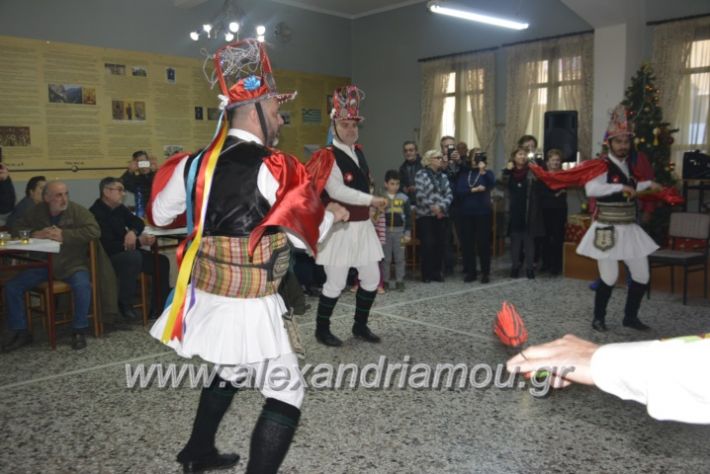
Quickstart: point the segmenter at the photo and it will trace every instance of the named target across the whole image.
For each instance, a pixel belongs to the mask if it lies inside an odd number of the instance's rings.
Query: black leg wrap
[[[300,417],[300,410],[292,405],[268,397],[252,434],[248,466],[246,472],[248,474],[276,474],[287,453],[295,433]]]
[[[356,294],[356,299],[355,322],[358,324],[367,325],[369,314],[377,293],[376,291],[366,291],[361,287],[359,287]]]
[[[626,303],[624,311],[624,315],[623,326],[635,328],[633,329],[646,330],[650,328],[643,323],[638,319],[638,314],[642,300],[647,288],[647,284],[641,284],[631,279],[628,290]]]
[[[222,418],[228,409],[237,390],[231,383],[219,377],[215,376],[210,386],[202,389],[190,439],[177,457],[178,462],[186,462],[212,456],[216,453],[215,436]]]
[[[598,321],[604,322],[605,320],[607,305],[612,293],[613,287],[605,284],[603,280],[599,280],[599,285],[595,293],[594,308],[594,319]]]
[[[338,300],[338,298],[330,298],[325,296],[321,294],[317,310],[316,321],[316,326],[317,330],[330,330],[330,319],[332,315]]]

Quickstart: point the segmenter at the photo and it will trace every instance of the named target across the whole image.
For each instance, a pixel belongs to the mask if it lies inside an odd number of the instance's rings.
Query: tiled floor
[[[454,472],[461,473],[708,472],[710,427],[656,421],[647,416],[645,408],[586,387],[573,387],[540,399],[530,395],[528,389],[468,388],[460,389],[372,389],[308,390],[301,425],[281,470],[288,473],[431,473]],[[39,340],[32,347],[0,356],[0,473],[180,473],[174,458],[189,434],[199,391],[191,388],[126,389],[126,364],[181,362],[179,358],[148,336],[145,329],[137,327],[134,331],[112,333],[99,340],[89,338],[87,350],[72,352],[65,337],[55,353]],[[408,355],[411,364],[465,363],[469,365],[503,363],[509,355],[492,336],[492,321],[503,299],[515,303],[527,323],[531,342],[541,342],[570,332],[602,343],[638,339],[643,335],[620,326],[625,290],[616,290],[610,304],[609,333],[595,334],[589,325],[593,294],[582,281],[558,279],[510,280],[500,270],[490,285],[465,284],[456,276],[444,284],[407,282],[407,291],[377,297],[371,327],[384,341],[374,346],[349,338],[354,295],[346,290],[336,309],[333,331],[347,341],[342,349],[319,346],[313,336],[315,299],[309,299],[314,308],[299,320],[308,354],[304,363],[377,363],[382,354],[391,362],[400,362]],[[678,298],[657,293],[642,305],[642,319],[655,329],[645,337],[669,336],[710,331],[710,304],[697,300],[683,307]],[[258,391],[239,392],[218,433],[219,449],[248,455],[249,437],[263,402]],[[244,472],[243,460],[232,472]]]

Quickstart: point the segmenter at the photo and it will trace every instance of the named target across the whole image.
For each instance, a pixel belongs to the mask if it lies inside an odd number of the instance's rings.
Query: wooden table
[[[52,240],[32,238],[29,243],[24,244],[17,240],[8,241],[5,246],[0,246],[0,270],[22,270],[34,268],[46,268],[48,275],[47,282],[48,286],[49,298],[47,309],[49,316],[49,336],[53,351],[56,347],[55,308],[53,285],[53,272],[52,255],[60,252],[60,243]],[[38,255],[29,255],[30,251],[46,255],[46,259]],[[13,261],[25,262],[17,264]]]

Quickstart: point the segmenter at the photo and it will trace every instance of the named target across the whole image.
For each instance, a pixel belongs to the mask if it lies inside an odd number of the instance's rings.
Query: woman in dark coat
[[[516,147],[511,154],[511,160],[503,171],[502,182],[507,188],[509,193],[509,229],[511,240],[511,254],[512,260],[511,277],[516,279],[519,275],[521,262],[521,252],[524,252],[524,262],[527,278],[535,279],[534,262],[534,242],[536,237],[544,236],[544,227],[538,195],[534,191],[536,181],[528,166],[527,148]]]

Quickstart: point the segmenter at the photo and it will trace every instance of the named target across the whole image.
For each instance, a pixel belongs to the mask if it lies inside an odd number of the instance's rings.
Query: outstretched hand
[[[552,386],[557,388],[569,386],[572,382],[590,385],[594,385],[591,373],[591,358],[599,346],[595,344],[572,335],[566,335],[561,338],[547,343],[526,348],[517,355],[507,361],[507,370],[512,371],[517,370],[523,373],[545,370],[553,374]]]

